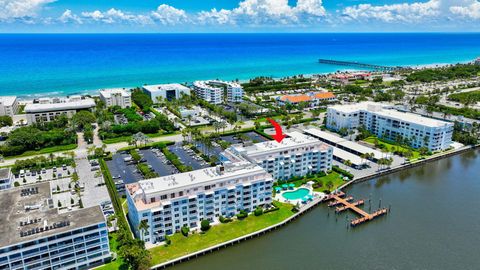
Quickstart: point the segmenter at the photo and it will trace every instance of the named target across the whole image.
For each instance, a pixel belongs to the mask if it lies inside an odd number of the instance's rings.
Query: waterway
[[[367,199],[363,209],[369,210],[368,198],[371,198],[371,210],[377,209],[381,203],[382,208],[391,205],[391,214],[353,229],[347,228],[346,220],[353,217],[353,213],[335,215],[333,210],[323,204],[283,228],[271,233],[178,265],[171,268],[175,270],[194,269],[224,270],[251,269],[384,269],[479,269],[480,265],[479,247],[480,243],[480,176],[480,151],[472,151],[463,154],[367,182],[356,184],[345,191],[358,199]]]

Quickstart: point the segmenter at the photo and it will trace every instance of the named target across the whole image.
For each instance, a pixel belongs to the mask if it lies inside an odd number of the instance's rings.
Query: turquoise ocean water
[[[345,67],[322,65],[316,62],[320,58],[355,61],[385,65],[419,65],[453,63],[469,61],[480,56],[480,34],[83,34],[79,35],[61,34],[34,34],[30,35],[0,35],[0,95],[36,96],[43,95],[63,95],[88,92],[97,89],[111,87],[128,87],[155,83],[188,82],[199,79],[247,79],[257,76],[268,76],[279,77],[300,74],[325,73],[345,69]]]

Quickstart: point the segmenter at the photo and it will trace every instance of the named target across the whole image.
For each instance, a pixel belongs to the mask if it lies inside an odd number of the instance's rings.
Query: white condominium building
[[[10,169],[11,168],[1,168],[0,171],[0,190],[8,189],[12,187],[13,179],[13,175]]]
[[[5,116],[3,115],[11,116],[15,115],[18,111],[18,104],[17,97],[15,96],[0,96],[0,116]]]
[[[147,242],[155,243],[164,240],[164,236],[180,231],[184,225],[192,229],[199,229],[201,221],[205,219],[216,224],[220,216],[231,217],[243,210],[250,212],[258,206],[265,206],[271,204],[273,179],[267,172],[257,165],[246,162],[236,162],[236,163],[162,177],[140,181],[135,184],[126,184],[129,219],[137,237]],[[147,231],[139,231],[138,226],[144,219],[149,225]]]
[[[220,104],[224,102],[224,93],[226,93],[226,101],[235,103],[242,102],[243,98],[243,89],[241,85],[237,83],[215,80],[210,80],[206,81],[194,81],[193,86],[195,92],[198,97],[209,102],[213,104]]]
[[[93,110],[95,107],[95,101],[91,98],[85,98],[78,96],[73,96],[67,99],[53,98],[45,98],[34,100],[34,103],[29,103],[26,105],[24,110],[26,114],[27,122],[30,124],[38,122],[48,122],[54,120],[61,115],[65,115],[70,119],[77,111],[84,110]]]
[[[1,222],[0,231],[0,269],[89,269],[102,264],[110,260],[110,254],[108,234],[105,218],[100,206],[93,207],[61,213],[53,206],[50,183],[44,182],[27,186],[18,187],[7,190],[0,191],[0,218]]]
[[[400,112],[390,108],[386,105],[370,102],[364,102],[357,104],[332,106],[327,109],[327,127],[334,130],[339,130],[343,128],[350,129],[354,129],[363,126],[378,137],[390,140],[395,141],[400,137],[410,145],[415,148],[426,147],[431,151],[443,150],[449,148],[452,143],[453,123],[443,121],[425,117],[416,114]]]
[[[276,179],[288,179],[294,176],[304,176],[308,174],[331,170],[332,166],[333,152],[332,147],[310,136],[296,132],[287,133],[288,137],[284,139],[281,143],[274,141],[263,142],[247,146],[239,145],[232,145],[221,157],[222,160],[231,160],[236,157],[241,156],[248,159],[262,167]]]
[[[105,102],[106,107],[119,106],[122,108],[126,108],[131,106],[132,105],[131,98],[131,93],[124,89],[121,88],[117,89],[107,89],[100,91],[100,99]]]
[[[150,96],[153,102],[158,102],[159,98],[170,101],[175,99],[179,99],[183,95],[190,95],[190,88],[187,87],[181,84],[175,83],[170,84],[147,85],[142,87],[143,92]]]

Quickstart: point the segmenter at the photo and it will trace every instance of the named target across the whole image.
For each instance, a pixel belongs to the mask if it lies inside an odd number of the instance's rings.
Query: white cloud
[[[56,0],[0,0],[0,21],[6,21],[14,19],[18,19],[32,17],[36,17],[41,9],[46,5],[55,1]],[[31,19],[26,20],[31,22]]]
[[[472,0],[474,1],[468,1],[472,3],[470,3],[465,5],[459,5],[451,6],[450,8],[450,12],[461,17],[469,19],[473,19],[477,20],[480,19],[480,1]]]
[[[81,18],[78,15],[74,14],[73,13],[71,10],[67,9],[59,18],[59,21],[63,23],[73,22],[75,23],[82,24],[83,22]]]
[[[240,2],[238,7],[230,10],[223,9],[219,10],[213,9],[209,11],[203,11],[198,14],[198,21],[203,24],[205,23],[255,25],[263,25],[270,24],[274,25],[281,24],[296,24],[315,19],[322,18],[327,14],[322,4],[322,0],[298,0],[296,6],[290,6],[287,0],[245,0]]]
[[[81,15],[83,18],[92,20],[98,22],[102,22],[107,24],[122,23],[140,24],[141,25],[152,24],[152,21],[150,17],[145,15],[139,14],[134,14],[126,13],[120,10],[112,8],[104,12],[97,10],[90,12],[82,12]]]
[[[154,20],[159,22],[164,25],[174,25],[182,23],[187,21],[187,15],[185,11],[180,9],[177,9],[171,6],[165,4],[161,4],[163,5],[158,6],[156,11],[151,12],[151,16]]]
[[[197,20],[202,24],[220,24],[218,25],[230,24],[234,23],[232,19],[231,21],[231,16],[232,12],[233,11],[224,9],[218,10],[214,8],[215,9],[213,9],[209,11],[202,11],[198,13],[198,15]]]
[[[406,3],[376,6],[369,4],[362,4],[345,8],[342,12],[342,16],[348,20],[377,20],[390,23],[398,22],[407,23],[412,23],[435,17],[439,16],[441,13],[441,0],[431,0],[427,2]]]

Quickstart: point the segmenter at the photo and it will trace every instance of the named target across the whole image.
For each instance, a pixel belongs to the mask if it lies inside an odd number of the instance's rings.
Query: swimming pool
[[[309,190],[305,188],[299,188],[298,190],[286,192],[282,194],[283,197],[288,200],[296,200],[304,198],[304,197],[310,193],[310,190]]]

